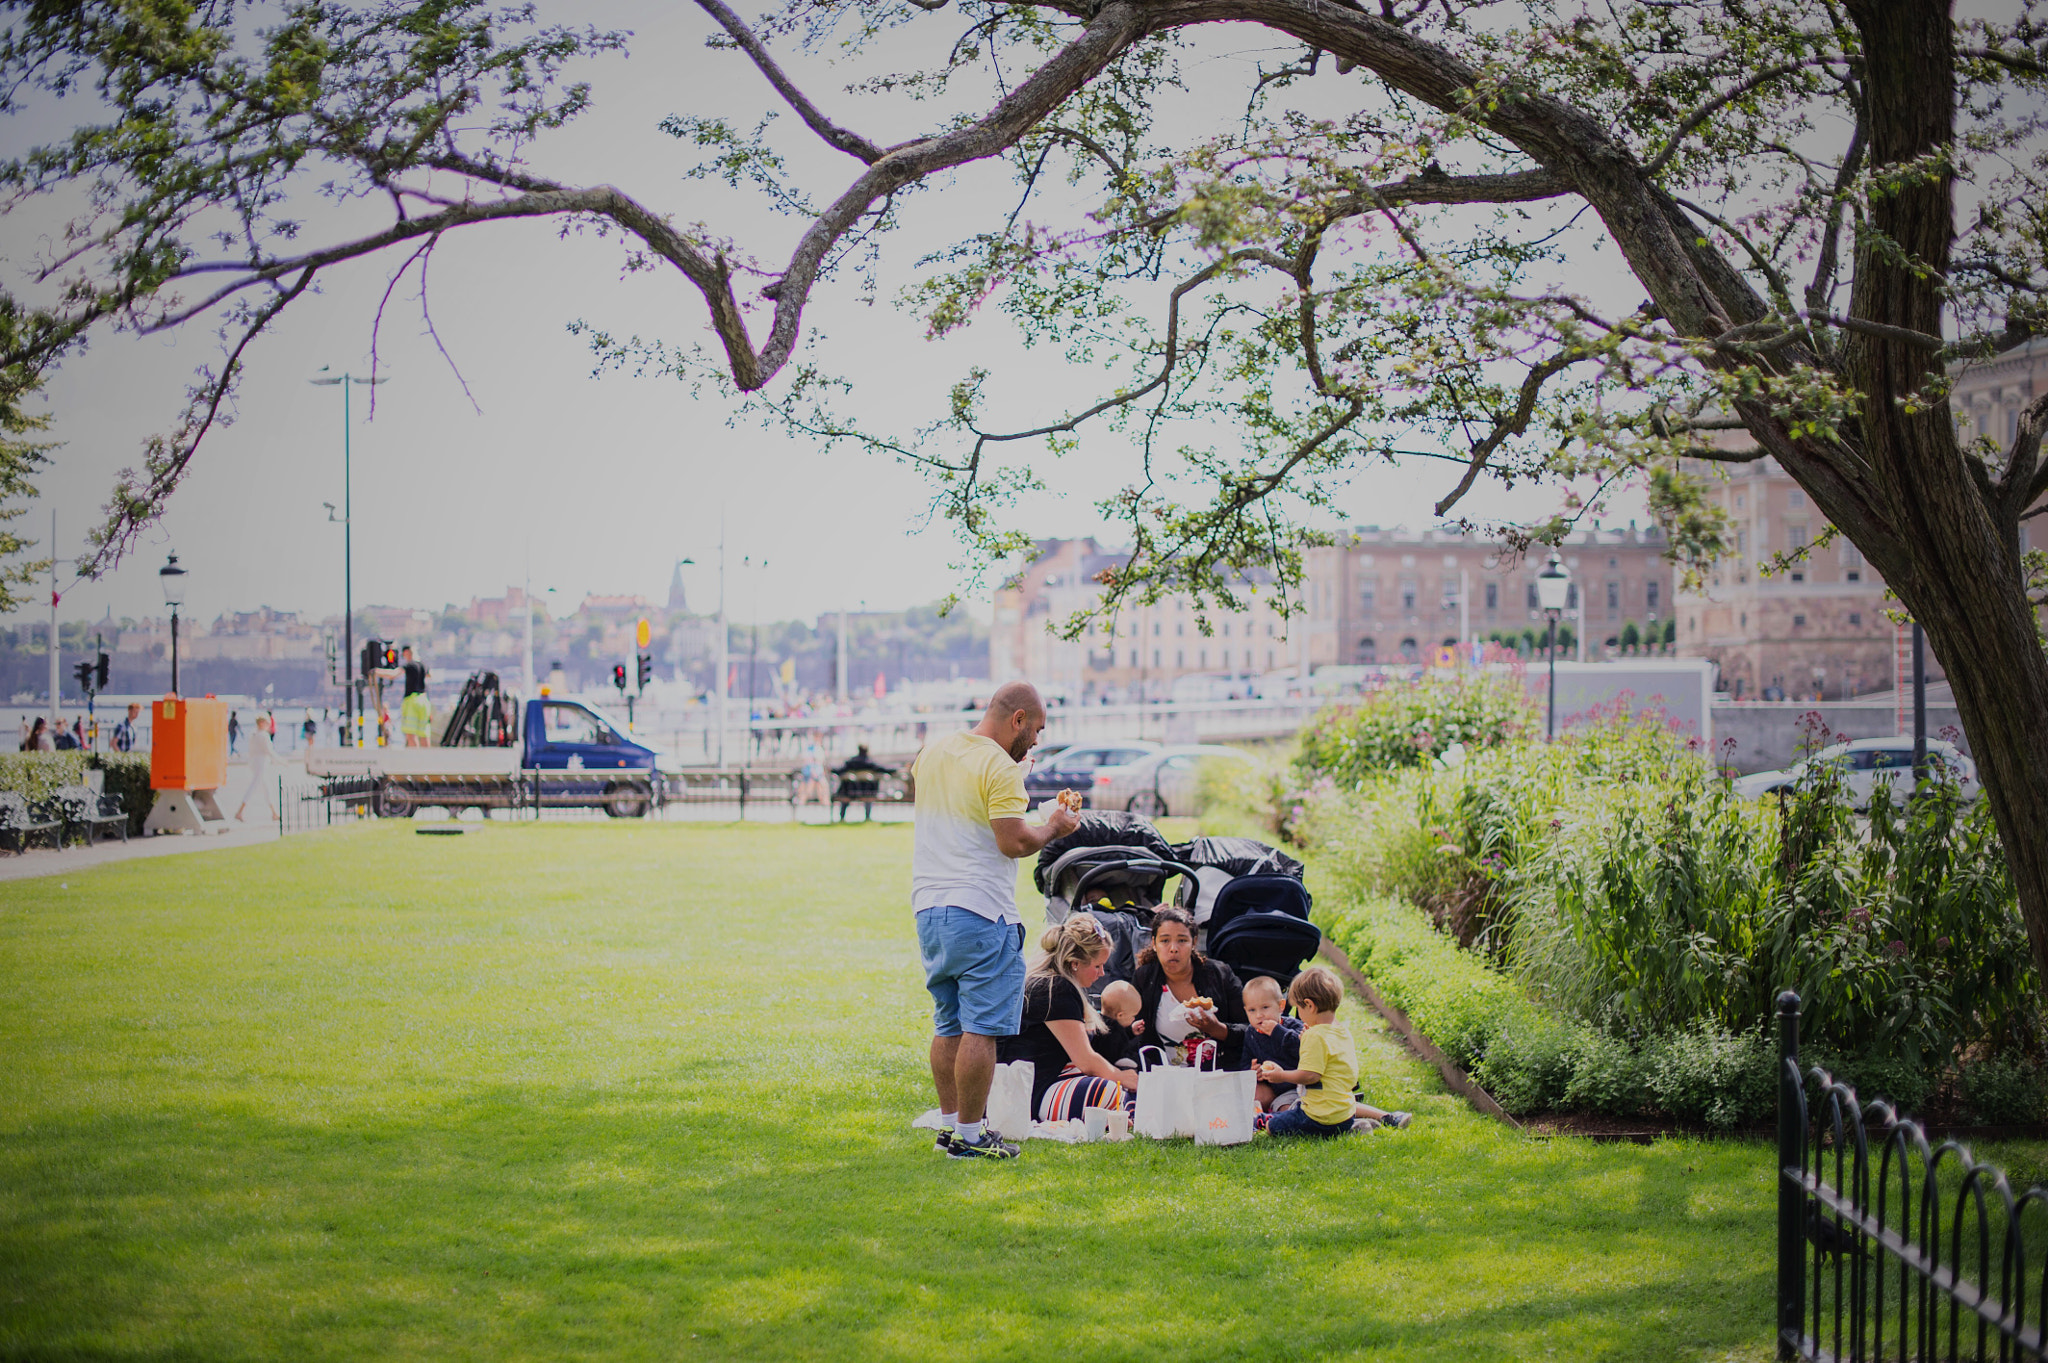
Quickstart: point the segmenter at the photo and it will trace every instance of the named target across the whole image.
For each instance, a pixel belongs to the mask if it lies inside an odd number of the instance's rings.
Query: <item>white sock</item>
[[[981,1137],[983,1130],[983,1122],[977,1121],[972,1123],[961,1121],[956,1124],[955,1131],[955,1138],[957,1142],[972,1143]]]
[[[942,1111],[940,1115],[942,1127],[948,1130],[954,1130],[958,1124],[958,1113]]]

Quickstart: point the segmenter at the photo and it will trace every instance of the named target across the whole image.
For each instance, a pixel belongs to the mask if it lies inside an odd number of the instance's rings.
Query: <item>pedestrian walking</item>
[[[238,711],[232,711],[228,723],[227,730],[230,756],[234,755],[238,752],[241,733],[241,728]]]
[[[1011,682],[999,688],[976,727],[940,738],[918,754],[912,772],[915,813],[912,904],[928,991],[935,1005],[930,1063],[943,1123],[935,1148],[954,1158],[1015,1158],[1020,1148],[983,1124],[1000,1039],[1020,1031],[1025,970],[1022,952],[1024,929],[1015,901],[1016,860],[1036,854],[1051,840],[1076,829],[1079,819],[1064,807],[1054,806],[1046,822],[1034,828],[1024,821],[1028,806],[1021,765],[1047,721],[1042,700],[1029,683]]]
[[[54,741],[48,729],[47,720],[41,716],[36,716],[31,726],[21,741],[19,750],[24,752],[37,751],[54,751]]]
[[[139,738],[137,724],[141,711],[140,703],[130,703],[126,710],[126,717],[116,725],[113,731],[111,740],[114,751],[126,753],[133,750]]]
[[[278,814],[270,790],[269,768],[273,752],[270,729],[275,723],[259,715],[253,724],[251,735],[249,781],[234,817],[237,822],[244,821],[244,814],[251,799],[260,797],[271,821],[276,821]]]

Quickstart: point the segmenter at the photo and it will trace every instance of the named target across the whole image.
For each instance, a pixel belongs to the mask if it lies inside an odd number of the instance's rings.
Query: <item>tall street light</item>
[[[1556,651],[1557,624],[1569,600],[1570,575],[1557,553],[1553,550],[1546,565],[1536,577],[1539,604],[1548,621],[1546,649],[1549,657],[1549,671],[1546,734],[1547,740],[1554,740],[1555,729]]]
[[[362,746],[361,724],[363,678],[359,677],[352,636],[352,527],[350,388],[355,385],[373,385],[388,381],[380,377],[356,377],[346,373],[340,376],[309,379],[310,383],[319,386],[341,386],[344,398],[344,501],[339,520],[344,530],[344,659],[351,674],[350,683],[344,687],[344,718],[347,731],[356,747]],[[330,521],[336,519],[331,503],[328,507]]]
[[[174,697],[179,694],[179,608],[184,600],[186,570],[178,565],[177,557],[174,551],[169,556],[166,565],[158,571],[164,598],[171,611],[172,646],[171,655],[171,692]]]

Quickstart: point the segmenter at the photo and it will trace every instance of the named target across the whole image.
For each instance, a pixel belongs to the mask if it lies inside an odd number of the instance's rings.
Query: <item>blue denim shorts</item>
[[[1326,1125],[1313,1118],[1302,1107],[1296,1106],[1273,1114],[1266,1129],[1269,1135],[1277,1136],[1288,1135],[1327,1138],[1345,1134],[1353,1130],[1352,1119],[1348,1117],[1336,1125]]]
[[[958,906],[937,906],[914,915],[927,987],[934,1001],[934,1032],[941,1036],[958,1036],[964,1032],[987,1037],[1009,1037],[1020,1030],[1025,969],[1022,953],[1024,931],[1022,923],[1000,924]]]

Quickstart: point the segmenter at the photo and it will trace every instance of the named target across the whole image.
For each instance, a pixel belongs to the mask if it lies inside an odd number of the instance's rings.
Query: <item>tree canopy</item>
[[[2033,14],[1961,19],[1936,0],[1373,0],[796,0],[750,21],[719,0],[697,0],[708,33],[794,116],[748,129],[720,108],[683,108],[666,123],[687,176],[755,187],[802,229],[784,259],[694,221],[688,190],[566,182],[536,170],[547,135],[595,105],[600,57],[626,36],[544,24],[535,9],[450,0],[248,5],[111,0],[12,6],[0,57],[10,109],[32,91],[80,95],[91,111],[70,136],[4,167],[14,196],[81,191],[88,209],[0,318],[0,361],[34,377],[104,325],[147,331],[207,320],[223,327],[222,361],[198,376],[188,410],[116,489],[95,545],[104,566],[160,511],[231,391],[242,353],[330,265],[387,252],[400,272],[456,233],[519,217],[585,221],[618,238],[632,267],[679,271],[706,307],[665,339],[591,337],[603,359],[717,380],[800,432],[866,444],[929,468],[944,510],[991,561],[1022,544],[1002,506],[1100,425],[1137,440],[1144,473],[1108,502],[1136,550],[1103,584],[1111,597],[1184,589],[1229,600],[1253,564],[1295,580],[1304,525],[1354,470],[1383,458],[1449,460],[1438,515],[1453,516],[1479,479],[1639,480],[1685,554],[1709,560],[1725,548],[1696,482],[1699,463],[1777,459],[1928,627],[1983,767],[2043,963],[2048,947],[2048,677],[2034,611],[2043,559],[2023,552],[2022,526],[2048,493],[2048,393],[2032,395],[2011,439],[1959,431],[1947,402],[1953,369],[2022,345],[2048,326],[2042,105],[2048,35]],[[938,338],[996,315],[1072,356],[1102,387],[1040,400],[1042,417],[1017,430],[984,418],[1001,373],[964,372],[926,426],[872,431],[840,415],[830,347],[806,351],[805,306],[880,250],[950,173],[986,161],[1014,172],[1016,197],[931,260],[905,299]],[[886,73],[826,100],[791,80],[775,53],[805,46],[851,51]],[[385,225],[362,236],[316,240],[304,204],[320,194],[389,203]],[[887,147],[858,129],[872,103],[934,102],[928,133]],[[820,140],[845,170],[806,181],[790,170],[787,136]],[[1228,45],[1267,51],[1277,39],[1294,55],[1233,64],[1191,60]],[[937,63],[891,70],[936,25],[951,42]],[[1563,525],[1543,514],[1505,534],[1555,539]]]

